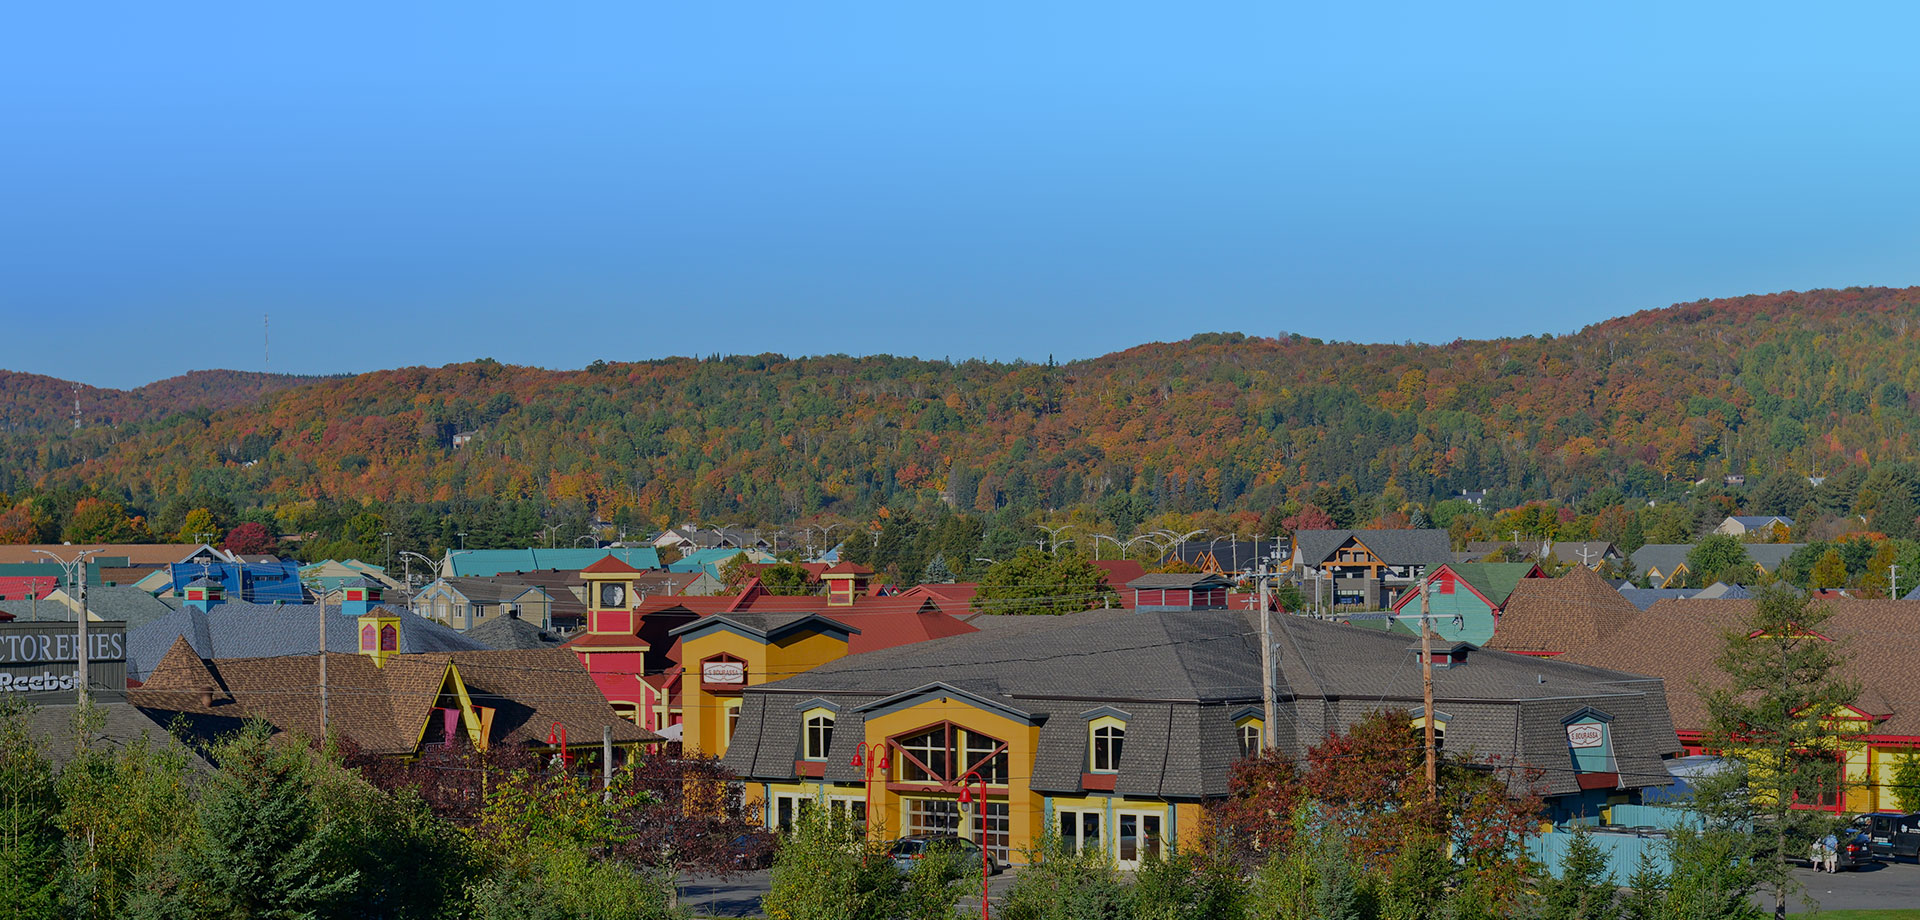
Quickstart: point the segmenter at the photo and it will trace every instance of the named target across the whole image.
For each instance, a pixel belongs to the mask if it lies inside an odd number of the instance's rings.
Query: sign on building
[[[702,682],[708,684],[727,684],[744,685],[746,680],[746,663],[737,661],[709,661],[702,664]]]
[[[0,694],[37,702],[74,702],[80,644],[76,622],[0,622]],[[89,682],[94,696],[108,700],[122,699],[126,688],[126,624],[119,622],[88,622],[87,627]]]
[[[1577,749],[1599,748],[1605,745],[1605,726],[1601,724],[1589,723],[1579,723],[1567,726],[1566,730],[1570,747]]]

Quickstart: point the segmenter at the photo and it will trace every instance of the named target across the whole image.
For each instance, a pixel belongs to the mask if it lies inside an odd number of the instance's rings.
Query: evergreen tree
[[[1667,920],[1666,891],[1668,879],[1651,849],[1642,849],[1635,870],[1628,880],[1628,890],[1620,904],[1620,920]]]
[[[1539,886],[1537,920],[1618,920],[1620,913],[1616,903],[1616,887],[1607,866],[1607,859],[1583,826],[1576,826],[1562,863],[1560,877],[1545,879]]]
[[[1784,917],[1789,893],[1798,887],[1790,868],[1814,833],[1825,833],[1825,815],[1795,807],[1795,802],[1817,802],[1845,794],[1834,752],[1846,742],[1841,724],[1830,717],[1857,698],[1859,686],[1841,676],[1849,654],[1823,635],[1822,627],[1833,616],[1828,608],[1784,587],[1772,586],[1758,594],[1751,620],[1728,632],[1717,664],[1725,679],[1702,697],[1708,713],[1705,746],[1728,752],[1736,768],[1717,777],[1719,784],[1705,784],[1695,800],[1711,826],[1749,826],[1759,828],[1753,841],[1755,878],[1774,892],[1775,916]]]
[[[922,584],[952,584],[956,580],[954,575],[947,565],[943,554],[936,554],[929,563],[921,579]]]
[[[1644,526],[1640,514],[1633,514],[1628,517],[1622,537],[1617,543],[1617,547],[1623,555],[1630,557],[1647,543]]]
[[[228,903],[231,913],[241,917],[302,918],[330,910],[359,882],[358,874],[329,864],[330,846],[315,790],[315,763],[311,751],[302,745],[276,742],[268,725],[253,721],[231,738],[216,746],[212,755],[221,768],[210,784],[198,811],[203,844],[192,865],[193,872]]]

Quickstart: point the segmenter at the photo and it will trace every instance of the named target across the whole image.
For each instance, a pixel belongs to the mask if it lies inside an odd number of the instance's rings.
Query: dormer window
[[[830,749],[835,717],[832,711],[824,709],[814,709],[807,712],[804,717],[804,731],[802,759],[813,761],[826,761]]]
[[[1108,717],[1096,720],[1090,725],[1090,773],[1113,773],[1118,772],[1121,761],[1126,731],[1125,723],[1115,718]]]

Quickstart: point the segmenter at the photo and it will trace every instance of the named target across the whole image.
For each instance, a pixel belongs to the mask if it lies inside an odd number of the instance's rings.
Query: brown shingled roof
[[[328,727],[370,754],[415,753],[449,676],[457,674],[474,705],[495,709],[490,744],[543,745],[554,721],[567,726],[569,746],[599,744],[602,728],[611,725],[616,743],[650,742],[659,738],[615,714],[572,652],[558,649],[412,654],[393,655],[382,668],[362,654],[328,653]],[[142,708],[237,722],[257,716],[281,730],[318,734],[318,655],[202,661],[182,639],[168,651],[144,685],[129,692],[129,701]],[[208,686],[215,688],[210,704],[202,700]]]
[[[1582,649],[1614,633],[1641,611],[1592,570],[1577,566],[1558,578],[1530,578],[1517,581],[1498,618],[1493,636],[1485,645],[1491,649],[1532,654],[1558,654]]]
[[[1754,599],[1659,601],[1609,637],[1563,656],[1567,660],[1665,678],[1675,729],[1684,732],[1703,730],[1707,714],[1695,686],[1721,687],[1725,677],[1716,666],[1726,632],[1743,627],[1752,614]],[[1913,693],[1913,662],[1920,659],[1920,633],[1913,626],[1920,617],[1920,602],[1845,599],[1819,602],[1828,605],[1834,614],[1821,628],[1821,633],[1845,644],[1851,658],[1843,674],[1862,686],[1858,707],[1882,720],[1872,730],[1877,734],[1920,737],[1920,697]]]

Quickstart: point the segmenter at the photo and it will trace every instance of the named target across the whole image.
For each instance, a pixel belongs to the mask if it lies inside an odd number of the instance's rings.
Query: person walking
[[[1830,833],[1821,841],[1824,849],[1824,871],[1828,873],[1837,873],[1838,852],[1839,842],[1837,837]]]

